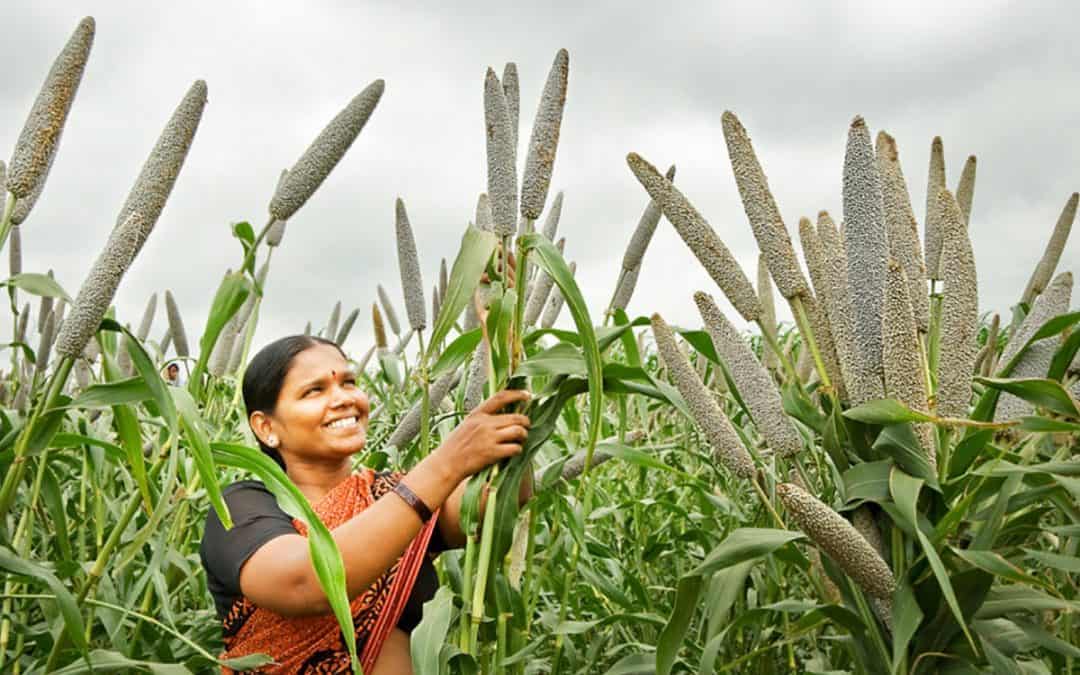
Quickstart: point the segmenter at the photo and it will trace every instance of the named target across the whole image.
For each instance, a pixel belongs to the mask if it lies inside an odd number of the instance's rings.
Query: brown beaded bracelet
[[[426,523],[432,516],[431,510],[408,486],[399,481],[393,488],[393,492],[399,496],[405,503],[412,507],[420,518],[422,522]]]

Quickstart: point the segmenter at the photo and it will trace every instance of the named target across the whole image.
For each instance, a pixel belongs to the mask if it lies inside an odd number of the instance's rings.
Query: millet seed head
[[[943,278],[940,263],[943,244],[944,231],[939,216],[939,208],[936,201],[938,193],[946,188],[946,179],[942,139],[937,135],[932,142],[929,164],[926,206],[924,243],[925,249],[925,262],[929,279],[939,280]]]
[[[401,280],[404,293],[407,317],[411,328],[418,331],[426,329],[426,312],[422,277],[413,233],[403,200],[399,197],[396,201],[396,236]]]
[[[736,476],[751,479],[755,472],[754,462],[711,393],[698,376],[690,362],[677,343],[673,331],[658,314],[653,314],[651,322],[652,330],[661,361],[667,367],[670,376],[689,408],[697,426],[712,446],[714,457]]]
[[[524,325],[533,326],[537,322],[554,286],[554,278],[545,272],[541,271],[528,298],[524,315]],[[555,247],[561,252],[565,249],[565,238],[561,238]]]
[[[75,358],[80,355],[88,342],[92,339],[111,303],[121,279],[135,257],[144,222],[140,213],[131,214],[126,222],[112,232],[104,248],[92,267],[81,288],[57,338],[56,349],[59,356]]]
[[[628,271],[624,269],[620,269],[620,279],[612,301],[612,310],[618,309],[625,311],[634,292],[640,271],[640,266]]]
[[[1067,201],[1055,225],[1042,257],[1029,281],[1022,300],[1030,305],[1035,296],[1043,291],[1055,273],[1076,216],[1080,194],[1074,192]]]
[[[491,203],[487,193],[481,193],[478,198],[475,219],[477,228],[483,231],[494,232],[494,224]]]
[[[520,105],[520,87],[516,63],[510,62],[505,64],[501,81],[505,98],[506,98],[512,133],[512,142],[515,149],[517,148],[519,129]]]
[[[50,357],[50,352],[52,348],[56,334],[57,320],[56,312],[50,312],[44,324],[44,328],[41,332],[38,349],[36,353],[35,373],[34,378],[37,379],[45,373],[47,369]]]
[[[781,456],[789,457],[798,453],[802,448],[801,437],[784,411],[779,391],[768,372],[754,354],[748,342],[734,327],[709,295],[699,291],[693,295],[707,331],[720,358],[726,366],[742,398],[749,407],[756,428],[772,450]]]
[[[70,38],[55,60],[30,111],[16,144],[8,169],[5,187],[21,201],[35,193],[39,194],[50,169],[61,138],[65,123],[82,78],[93,42],[96,26],[93,17],[86,17],[81,20]]]
[[[829,303],[828,279],[825,260],[815,226],[807,217],[801,217],[798,224],[799,237],[804,259],[809,273],[815,297],[827,307]]]
[[[378,349],[388,349],[388,342],[382,316],[379,310],[378,304],[372,303],[372,322],[375,339],[375,344]]]
[[[135,334],[138,339],[142,342],[148,339],[156,311],[157,301],[157,293],[152,293],[149,298],[137,330]]]
[[[975,261],[968,233],[955,199],[951,193],[944,189],[938,192],[938,209],[943,236],[941,262],[945,285],[942,302],[940,352],[938,367],[937,411],[939,415],[947,417],[966,417],[971,397],[971,381],[977,351],[976,338],[978,327],[978,291]]]
[[[470,365],[464,400],[464,410],[469,413],[476,408],[484,399],[484,386],[487,380],[488,368],[488,342],[482,338],[475,349]]]
[[[958,185],[956,195],[957,200],[966,226],[970,224],[970,217],[975,187],[977,159],[974,155],[970,155],[967,159],[962,171]]]
[[[333,339],[338,346],[343,346],[351,331],[359,315],[359,308],[354,308],[345,318],[337,334]]]
[[[385,82],[378,78],[352,99],[324,128],[292,167],[270,201],[268,209],[272,218],[287,221],[314,193],[341,159],[357,137],[375,109],[385,89]]]
[[[928,388],[920,354],[920,341],[908,292],[909,286],[902,265],[890,257],[886,281],[882,321],[884,382],[886,395],[897,400],[914,410],[928,413]],[[936,466],[936,452],[931,427],[925,424],[917,424],[914,428],[932,466]]]
[[[759,253],[757,264],[757,292],[761,309],[761,314],[758,321],[763,332],[769,337],[773,343],[777,343],[777,324],[773,288],[767,265]],[[779,357],[772,348],[767,345],[763,345],[762,349],[764,365],[771,370],[779,368]]]
[[[439,292],[440,304],[446,296],[448,288],[448,270],[446,258],[442,258],[440,263],[439,278]]]
[[[516,163],[516,150],[507,101],[502,87],[494,71],[489,68],[485,77],[484,96],[487,166],[488,170],[487,185],[493,219],[493,231],[500,237],[512,236],[515,231],[518,206]]]
[[[560,49],[557,53],[544,88],[534,122],[522,179],[521,214],[532,222],[538,219],[543,210],[548,192],[558,144],[567,88],[569,61],[568,50]]]
[[[1068,311],[1071,300],[1073,277],[1072,272],[1063,272],[1055,277],[1043,293],[1039,295],[1015,335],[1009,342],[1002,357],[1002,363],[1008,363],[1023,346],[1047,321]],[[1054,356],[1060,346],[1060,339],[1047,338],[1033,344],[1025,351],[1007,376],[1011,378],[1045,378]],[[1034,405],[1008,392],[1002,392],[997,403],[994,420],[999,422],[1034,414]]]
[[[559,288],[555,287],[552,292],[551,296],[541,318],[541,328],[551,328],[554,324],[558,317],[564,304],[564,296]],[[570,261],[569,266],[572,277],[576,275],[576,261]]]
[[[802,530],[817,546],[834,560],[840,568],[868,594],[877,598],[891,598],[896,586],[892,571],[878,552],[849,522],[831,508],[801,488],[791,483],[780,483],[776,488],[779,498]]]
[[[396,335],[401,336],[401,331],[397,316],[389,296],[381,284],[377,284],[377,293],[379,301],[382,307],[382,312],[392,332]]]
[[[325,335],[327,339],[333,340],[337,333],[341,315],[342,305],[341,301],[339,300],[334,305],[330,314],[325,332]]]
[[[190,354],[188,342],[184,326],[181,315],[174,297],[170,290],[166,290],[165,296],[166,304],[166,311],[169,324],[169,331],[177,356],[182,357],[188,357]]]
[[[283,238],[286,227],[287,221],[275,219],[271,225],[267,232],[266,239],[267,245],[272,248],[279,246]],[[288,169],[283,169],[280,174],[275,191],[280,190],[283,183],[288,173]]]
[[[400,449],[413,440],[418,434],[420,430],[421,414],[421,401],[417,401],[405,416],[387,441],[385,447],[395,447]],[[432,409],[440,405],[449,393],[460,381],[461,369],[459,368],[444,374],[430,385],[429,394],[430,405]]]
[[[116,222],[117,226],[126,221],[130,214],[138,212],[143,219],[144,229],[139,234],[136,251],[140,250],[155,225],[176,182],[193,140],[207,101],[207,84],[202,80],[197,80],[191,86],[172,115],[153,148],[121,209]]]
[[[651,241],[659,222],[662,213],[659,205],[655,200],[650,199],[628,244],[622,263],[622,269],[628,271],[637,269],[640,265],[646,250]],[[668,182],[673,182],[675,174],[675,165],[671,165],[665,178]]]
[[[877,135],[876,155],[878,168],[881,178],[889,254],[902,265],[909,284],[909,294],[915,319],[919,330],[924,334],[929,331],[929,301],[926,286],[926,272],[918,229],[907,186],[899,159],[895,140],[883,131]]]
[[[870,381],[882,379],[882,305],[888,256],[888,245],[882,201],[881,182],[868,129],[862,117],[855,117],[849,129],[843,176],[844,241],[848,268],[848,284],[853,316],[852,335],[858,367],[865,371],[864,376]]]
[[[809,286],[800,268],[787,230],[768,185],[767,179],[753,149],[748,133],[733,112],[725,111],[722,116],[722,126],[736,183],[749,221],[761,252],[765,257],[772,277],[780,293],[787,299],[810,294]]]
[[[749,322],[756,321],[762,311],[755,290],[736,260],[708,223],[683,194],[652,165],[635,153],[627,155],[627,163],[652,200],[659,204],[662,212],[742,317]]]
[[[849,396],[861,401],[873,399],[875,391],[868,383],[864,384],[859,377],[861,371],[856,367],[851,325],[852,317],[847,276],[847,260],[841,234],[828,212],[823,210],[818,213],[817,234],[824,259],[829,291],[826,297],[828,303],[826,311],[842,376]]]
[[[560,219],[564,199],[564,195],[563,191],[559,191],[556,195],[548,211],[542,231],[543,235],[550,241],[554,241]]]

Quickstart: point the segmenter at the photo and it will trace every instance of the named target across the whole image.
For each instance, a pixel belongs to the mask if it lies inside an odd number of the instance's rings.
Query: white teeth
[[[337,429],[339,428],[343,428],[354,425],[358,422],[356,417],[349,417],[337,420],[327,425],[328,427]]]

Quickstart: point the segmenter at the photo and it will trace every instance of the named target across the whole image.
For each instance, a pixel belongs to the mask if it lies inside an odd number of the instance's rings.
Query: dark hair
[[[277,340],[263,347],[249,362],[245,372],[242,387],[244,402],[248,418],[254,411],[260,411],[266,414],[273,414],[285,379],[296,355],[314,346],[324,344],[334,347],[343,357],[348,358],[334,341],[319,337],[306,335],[292,335]],[[256,436],[260,449],[269,456],[285,471],[286,466],[283,458],[279,451],[266,445]]]

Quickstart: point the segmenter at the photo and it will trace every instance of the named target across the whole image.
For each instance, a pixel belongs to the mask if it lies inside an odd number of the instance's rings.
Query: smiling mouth
[[[350,417],[342,418],[323,425],[325,427],[331,429],[358,429],[360,426],[358,417],[354,416]]]

